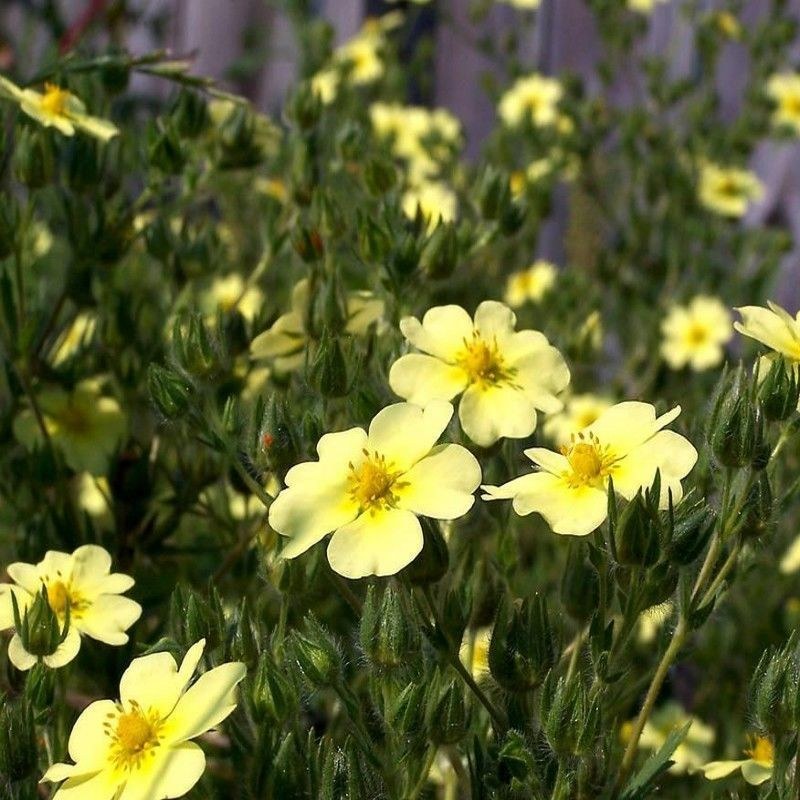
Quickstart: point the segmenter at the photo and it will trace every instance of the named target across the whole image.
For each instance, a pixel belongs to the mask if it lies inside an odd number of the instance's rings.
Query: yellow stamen
[[[764,737],[756,736],[751,738],[751,747],[743,752],[754,761],[765,766],[772,766],[774,762],[774,747],[771,741]]]
[[[140,767],[145,757],[153,754],[160,744],[161,740],[159,733],[162,723],[160,719],[152,713],[146,714],[137,703],[131,701],[130,710],[126,711],[119,705],[118,710],[107,715],[106,721],[103,725],[106,736],[111,740],[110,756],[116,768],[130,771]]]
[[[596,436],[590,433],[587,435],[581,432],[577,434],[577,438],[573,433],[571,444],[562,447],[562,454],[567,458],[571,471],[565,476],[571,487],[592,484],[607,476],[613,471],[615,460],[607,448],[602,446]]]
[[[368,510],[373,513],[379,510],[396,507],[398,499],[398,491],[406,487],[408,483],[398,480],[402,473],[392,468],[393,464],[387,464],[385,457],[377,452],[371,454],[364,449],[365,460],[356,467],[350,462],[349,489],[350,496],[359,506],[363,510]]]
[[[695,322],[687,329],[686,336],[687,340],[690,345],[698,346],[703,344],[707,341],[709,332],[707,327],[699,323]]]
[[[66,107],[70,97],[70,92],[62,89],[56,85],[48,83],[45,86],[45,92],[42,97],[41,102],[41,107],[43,111],[54,116],[65,116]]]
[[[63,582],[60,575],[55,581],[45,580],[48,602],[53,612],[62,620],[65,616],[68,606],[72,619],[79,618],[88,605],[84,599],[70,584]]]
[[[464,348],[456,359],[456,363],[467,372],[471,383],[477,384],[483,387],[494,386],[503,383],[512,384],[512,379],[517,370],[508,367],[499,351],[496,341],[489,342],[479,337],[477,333],[473,333],[472,341],[464,340]]]

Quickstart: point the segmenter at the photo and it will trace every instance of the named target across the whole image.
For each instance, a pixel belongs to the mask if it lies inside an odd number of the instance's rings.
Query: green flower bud
[[[775,650],[771,648],[764,653],[753,675],[750,690],[750,706],[754,721],[759,729],[777,737],[794,727],[793,710],[785,701],[787,694],[787,689],[796,678],[796,669],[790,640],[790,648]]]
[[[35,710],[40,711],[51,707],[54,699],[56,676],[55,672],[42,663],[36,663],[27,674],[24,692],[25,696]]]
[[[290,169],[292,195],[297,203],[302,206],[308,206],[319,183],[318,169],[316,167],[309,143],[296,137],[292,142]]]
[[[290,651],[293,659],[307,680],[314,686],[326,686],[338,681],[341,675],[342,661],[337,643],[322,625],[316,621],[313,615],[308,615],[305,619],[303,628],[292,632],[290,639]]]
[[[325,252],[324,244],[320,233],[315,229],[311,229],[301,226],[292,236],[292,246],[295,251],[305,263],[314,263],[320,260],[323,256]]]
[[[800,397],[800,373],[796,367],[787,365],[785,358],[779,357],[772,361],[768,371],[758,390],[758,398],[766,419],[770,421],[782,421],[787,419],[796,411]]]
[[[316,126],[322,113],[322,103],[320,97],[313,89],[309,80],[300,84],[288,100],[285,111],[286,117],[293,125],[303,131],[308,131]]]
[[[168,615],[167,627],[173,639],[183,643],[193,643],[205,637],[209,651],[222,642],[225,636],[226,624],[220,598],[215,589],[210,592],[207,599],[186,584],[178,583],[172,593]]]
[[[470,714],[465,700],[463,686],[459,680],[451,680],[442,688],[438,685],[438,681],[433,682],[431,696],[427,704],[427,723],[431,738],[434,744],[441,746],[454,744],[463,739],[467,732],[470,724]]]
[[[25,698],[11,699],[3,697],[0,701],[0,775],[10,782],[20,781],[34,774],[38,768],[38,751],[33,709]]]
[[[427,729],[425,717],[426,704],[427,682],[411,682],[397,696],[390,710],[388,718],[393,730],[410,743],[424,742],[427,737]]]
[[[556,651],[545,598],[537,594],[532,597],[512,602],[505,596],[499,606],[489,648],[489,665],[492,674],[501,686],[511,692],[523,692],[537,688],[555,662]]]
[[[397,174],[396,167],[390,159],[380,156],[376,156],[369,159],[364,168],[364,181],[369,192],[376,197],[380,197],[393,189],[397,181]]]
[[[602,734],[600,723],[600,709],[597,701],[591,701],[581,680],[558,678],[551,672],[541,689],[540,716],[544,733],[551,748],[561,757],[581,755],[589,752],[596,748],[598,739]]]
[[[130,78],[130,67],[126,62],[128,57],[125,53],[120,53],[119,59],[104,64],[100,71],[101,81],[104,89],[111,95],[117,95],[122,93],[127,89]]]
[[[173,347],[177,363],[190,375],[199,379],[210,379],[216,374],[219,368],[219,363],[218,359],[202,317],[198,315],[179,315],[176,319],[173,329]]]
[[[583,548],[579,543],[570,543],[568,549],[567,560],[561,582],[561,601],[568,614],[578,622],[587,623],[596,611],[599,598],[599,576],[593,565],[586,559]]]
[[[161,217],[157,217],[145,230],[144,235],[145,245],[149,254],[160,261],[166,262],[172,254],[175,247],[174,239],[168,223]]]
[[[48,131],[37,129],[23,128],[19,134],[13,154],[13,167],[14,173],[18,180],[29,188],[34,189],[40,188],[52,182],[55,174],[56,164],[52,141]]]
[[[500,218],[500,228],[503,234],[507,236],[511,236],[521,228],[525,221],[527,215],[528,209],[525,203],[519,200],[509,202]]]
[[[705,548],[716,525],[716,516],[713,510],[703,503],[698,503],[690,506],[684,503],[679,506],[679,516],[674,520],[669,541],[665,549],[667,558],[673,563],[680,566],[685,566],[696,560]]]
[[[363,127],[352,120],[348,120],[342,126],[337,136],[336,144],[338,153],[344,162],[358,162],[362,159],[366,146],[365,135]]]
[[[309,370],[309,383],[324,397],[341,397],[347,394],[349,388],[346,361],[338,337],[332,335],[328,329],[324,327],[320,341]]]
[[[66,620],[62,631],[57,615],[49,604],[47,589],[43,585],[41,593],[37,594],[32,604],[21,614],[18,607],[15,595],[11,594],[16,629],[25,650],[32,655],[40,658],[54,654],[66,637],[69,626],[69,604],[66,605]]]
[[[177,132],[181,137],[194,138],[203,133],[208,126],[210,121],[207,104],[204,98],[196,92],[186,89],[182,89],[174,102],[171,113],[171,120]]]
[[[359,251],[364,261],[371,263],[382,263],[386,261],[392,248],[391,240],[385,229],[371,217],[357,210],[357,227],[359,243]]]
[[[7,257],[13,251],[19,225],[19,208],[14,198],[8,193],[3,193],[0,197],[0,259]]]
[[[190,384],[173,371],[156,364],[151,364],[148,368],[148,386],[151,398],[161,414],[168,420],[174,420],[184,416],[189,407],[192,389]]]
[[[720,394],[712,414],[713,423],[710,433],[710,443],[715,456],[722,465],[729,467],[742,467],[750,464],[759,444],[759,419],[757,415],[757,407],[744,371],[741,365],[733,374]]]
[[[282,476],[288,468],[296,462],[298,455],[298,449],[294,427],[288,414],[284,398],[277,393],[273,393],[268,399],[264,409],[263,418],[259,432],[259,450],[254,462],[261,464],[278,474]]]
[[[750,488],[741,513],[741,531],[743,536],[754,539],[763,535],[768,528],[773,511],[773,495],[769,478],[765,472],[760,472]]]
[[[328,239],[339,239],[348,229],[348,224],[339,199],[332,196],[331,192],[320,187],[315,192],[311,209],[315,209],[318,217],[322,234]]]
[[[415,585],[425,585],[438,582],[447,572],[449,565],[449,554],[446,542],[436,522],[427,518],[420,518],[424,539],[423,549],[411,563],[399,574]]]
[[[219,129],[220,150],[218,164],[221,169],[242,169],[251,168],[259,164],[262,160],[264,155],[261,148],[256,140],[255,131],[256,126],[252,111],[248,106],[237,104],[233,110],[223,121]]]
[[[179,175],[186,163],[186,154],[175,131],[170,127],[151,127],[148,131],[148,158],[151,166],[168,175]]]
[[[455,642],[461,642],[472,613],[473,601],[473,591],[470,583],[464,583],[449,588],[445,596],[442,612],[442,623],[448,638]]]
[[[652,565],[658,560],[659,552],[658,526],[651,509],[640,491],[627,505],[619,516],[614,532],[616,559],[620,564],[645,567]]]
[[[481,215],[488,220],[498,220],[506,213],[511,202],[511,192],[508,176],[493,167],[488,167],[480,178],[477,189],[477,199]]]
[[[391,671],[408,664],[409,660],[420,648],[419,631],[407,614],[401,595],[393,585],[387,585],[382,593],[375,584],[369,586],[364,606],[360,627],[360,640],[363,651],[374,666],[382,670]]]
[[[404,280],[409,276],[416,271],[420,261],[420,250],[416,237],[406,233],[400,241],[395,241],[393,247],[390,252],[388,266],[390,273],[400,280]]]
[[[254,718],[260,725],[267,722],[281,724],[297,706],[297,699],[293,687],[274,662],[268,651],[261,654],[253,680],[251,694],[251,706]]]
[[[437,226],[424,246],[420,258],[419,266],[430,278],[440,279],[448,278],[453,272],[458,264],[459,250],[459,244],[455,225],[451,222],[442,222]]]
[[[678,570],[668,562],[661,562],[648,570],[642,597],[642,602],[645,607],[651,607],[660,605],[668,600],[672,595],[677,587],[679,576]]]

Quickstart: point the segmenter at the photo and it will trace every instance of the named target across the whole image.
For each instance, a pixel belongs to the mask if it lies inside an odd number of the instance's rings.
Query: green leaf
[[[659,750],[649,758],[624,789],[620,800],[643,800],[647,795],[647,791],[654,781],[668,769],[674,763],[671,759],[672,755],[685,738],[691,725],[690,721],[681,728],[673,730],[669,735]]]

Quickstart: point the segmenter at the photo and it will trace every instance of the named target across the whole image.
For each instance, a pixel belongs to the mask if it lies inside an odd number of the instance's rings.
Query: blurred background
[[[523,15],[531,24],[522,25],[513,0],[416,0],[150,0],[0,0],[0,70],[17,68],[24,72],[46,57],[44,41],[36,24],[59,31],[62,51],[91,42],[112,43],[138,54],[165,47],[180,57],[190,57],[196,74],[212,77],[228,89],[248,97],[260,111],[279,116],[287,91],[298,78],[299,66],[291,10],[301,6],[332,25],[335,43],[344,42],[358,31],[366,18],[399,9],[415,14],[407,49],[430,48],[431,73],[408,101],[448,108],[463,122],[467,156],[475,156],[496,120],[494,104],[483,87],[511,80],[502,53],[512,46],[529,68],[546,74],[577,73],[590,91],[601,89],[597,74],[599,47],[593,18],[584,0],[543,0],[535,16]],[[675,0],[644,0],[652,8],[647,33],[638,46],[642,54],[667,58],[674,76],[691,76],[699,64],[689,33],[695,19],[717,9],[733,10],[744,26],[756,26],[769,11],[765,0],[696,0],[685,5]],[[768,188],[763,199],[749,210],[744,225],[786,224],[796,241],[800,239],[800,151],[798,143],[770,141],[757,146],[750,164]],[[748,73],[747,54],[739,43],[730,40],[721,59],[717,78],[722,118],[734,119],[739,110]],[[795,246],[784,260],[781,283],[774,296],[794,310],[800,306],[800,250]],[[556,201],[553,218],[542,232],[538,255],[557,260],[563,256],[564,219]],[[633,71],[612,87],[614,103],[636,102],[640,76]],[[170,89],[162,82],[139,75],[133,88],[156,97]],[[800,0],[788,0],[785,14],[800,18]],[[793,47],[791,69],[800,65],[800,42]],[[486,13],[473,13],[480,6]]]

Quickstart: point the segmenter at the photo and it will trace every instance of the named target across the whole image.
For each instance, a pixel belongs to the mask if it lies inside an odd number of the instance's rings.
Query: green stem
[[[427,782],[429,774],[435,759],[437,751],[435,747],[429,747],[420,777],[407,796],[408,800],[415,800],[423,790]]]
[[[708,589],[704,594],[698,606],[702,607],[712,600],[714,596],[728,574],[735,565],[742,548],[742,541],[737,541],[721,568]]]

